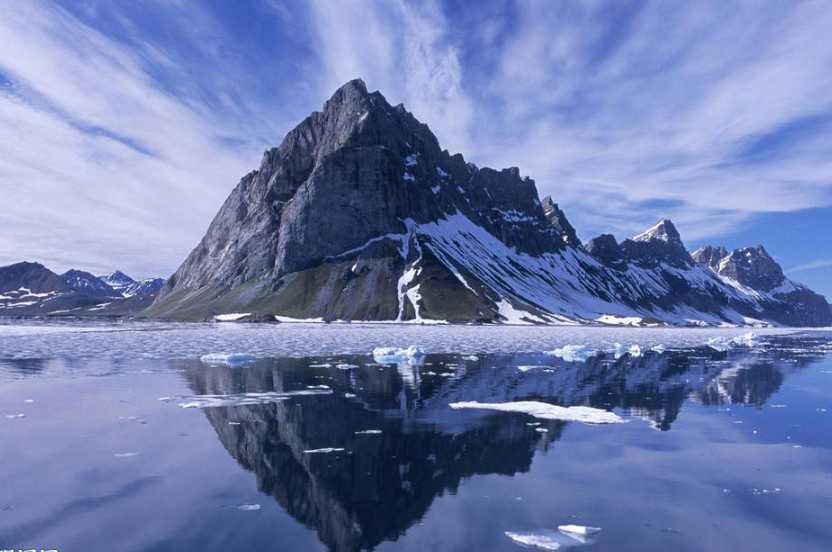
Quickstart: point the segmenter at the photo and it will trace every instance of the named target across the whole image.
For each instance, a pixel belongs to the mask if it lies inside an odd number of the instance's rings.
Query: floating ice
[[[548,429],[544,428],[537,427],[539,428],[535,428],[536,433],[537,432],[544,433],[548,433]]]
[[[261,506],[258,504],[246,503],[241,504],[237,505],[237,509],[244,511],[255,511],[260,510]]]
[[[484,409],[505,412],[515,412],[528,414],[536,418],[552,420],[573,421],[588,424],[602,424],[623,423],[627,421],[612,412],[590,407],[580,406],[563,407],[535,401],[523,401],[504,403],[482,403],[475,401],[451,403],[450,408],[459,409]]]
[[[305,387],[307,387],[307,389],[319,389],[326,390],[330,389],[330,387],[326,385],[310,385]]]
[[[25,414],[21,413],[17,413],[19,414],[11,414],[4,416],[8,419],[16,419],[25,418]]]
[[[203,363],[214,364],[239,365],[255,361],[256,359],[253,355],[242,353],[211,353],[202,356],[200,359]]]
[[[505,532],[505,535],[518,544],[529,547],[533,547],[545,550],[555,551],[561,549],[561,543],[550,534],[541,532],[537,533],[523,533]]]
[[[373,429],[367,429],[369,430],[357,431],[353,433],[356,435],[368,435],[381,434],[383,430]]]
[[[24,402],[27,403],[33,403],[35,402],[34,399],[25,399]]]
[[[629,355],[632,357],[640,357],[643,352],[639,345],[634,345],[627,347],[619,343],[615,343],[613,350],[614,355],[616,359],[618,359],[625,355]]]
[[[319,364],[311,364],[310,363],[309,368],[328,368],[332,367],[332,365],[328,363],[323,363]]]
[[[306,454],[325,453],[340,452],[345,450],[344,448],[340,448],[326,447],[328,448],[312,449],[302,451]]]
[[[230,313],[226,314],[222,314],[214,316],[214,321],[236,321],[248,317],[252,315],[252,313]]]
[[[706,345],[718,351],[724,352],[736,347],[754,347],[759,345],[760,341],[758,335],[752,332],[729,338],[723,336],[712,338],[707,341]]]
[[[358,365],[345,363],[340,363],[335,366],[338,369],[344,370],[348,370],[358,368]]]
[[[312,389],[284,392],[266,392],[223,395],[203,395],[172,397],[165,397],[166,402],[174,399],[184,401],[178,404],[183,408],[198,408],[221,407],[262,404],[277,402],[298,396],[319,395],[328,395],[333,392],[329,389]]]
[[[133,457],[138,455],[138,453],[134,452],[126,452],[124,453],[116,453],[115,452],[114,457],[119,458],[124,458]]]
[[[479,359],[479,357],[475,355],[470,355],[462,358],[463,360],[472,361],[478,361]]]
[[[558,526],[558,530],[564,533],[584,536],[588,536],[599,532],[601,529],[596,527],[584,526],[568,524],[569,525],[564,525]]]
[[[601,530],[596,528],[569,525],[559,527],[559,531],[547,530],[538,530],[531,532],[523,533],[505,532],[506,536],[516,543],[524,546],[537,548],[545,550],[553,551],[586,544],[592,544],[593,540],[589,537]],[[566,530],[563,528],[573,528],[577,530],[583,529],[588,531],[584,533]]]
[[[545,354],[558,357],[568,362],[586,362],[586,360],[596,355],[598,353],[584,345],[568,345],[546,352]]]
[[[520,365],[519,367],[518,365],[518,370],[522,372],[527,372],[536,369],[547,369],[552,367],[545,365]]]
[[[412,345],[405,349],[399,349],[392,347],[381,347],[373,349],[373,356],[375,361],[381,364],[397,364],[401,363],[416,364],[420,364],[424,361],[425,354],[423,350],[417,346]]]
[[[650,348],[650,350],[659,354],[663,354],[666,350],[665,346],[661,344],[654,346]]]

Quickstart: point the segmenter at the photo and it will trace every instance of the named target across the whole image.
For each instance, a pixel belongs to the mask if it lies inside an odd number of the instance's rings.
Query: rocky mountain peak
[[[624,241],[620,245],[622,253],[626,259],[635,263],[639,266],[653,268],[662,263],[679,268],[686,268],[694,265],[694,261],[682,242],[680,234],[673,223],[668,219],[663,219],[644,232]]]
[[[101,297],[117,297],[121,294],[97,277],[90,273],[82,270],[71,269],[60,276],[71,289],[81,293]]]
[[[563,242],[573,246],[581,245],[581,241],[578,239],[575,228],[571,224],[566,217],[564,213],[554,201],[551,196],[546,196],[541,202],[544,214],[551,223],[563,236]]]
[[[644,232],[633,237],[632,240],[638,242],[648,242],[652,240],[658,240],[666,242],[676,242],[681,243],[681,236],[671,220],[665,218],[661,220]]]
[[[769,291],[781,285],[785,280],[785,276],[780,266],[768,253],[763,246],[759,245],[755,247],[747,247],[735,250],[720,261],[718,272],[722,275],[731,278],[744,285],[756,290]]]
[[[692,253],[692,257],[696,263],[703,267],[712,269],[718,272],[720,261],[728,255],[727,250],[721,246],[716,246],[706,245]]]

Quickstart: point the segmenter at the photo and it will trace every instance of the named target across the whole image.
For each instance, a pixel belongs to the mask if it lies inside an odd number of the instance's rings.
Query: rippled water
[[[738,335],[737,331],[552,328],[404,328],[396,326],[306,326],[122,324],[118,325],[0,326],[0,549],[46,548],[65,552],[279,550],[523,551],[506,533],[536,537],[539,543],[589,551],[823,551],[832,543],[832,335],[824,332],[769,332],[754,346],[718,351],[703,344],[713,337]],[[522,413],[449,407],[457,402],[503,403],[521,401],[612,411],[629,423],[594,425],[539,418]],[[428,350],[421,362],[380,365],[368,353],[376,346],[416,344]],[[570,344],[585,345],[599,353],[584,362],[569,362],[542,352]],[[200,355],[221,351],[246,352],[260,358],[238,366],[202,363]],[[557,530],[565,525],[598,527],[598,534],[580,539]],[[643,347],[642,355],[612,353],[614,342]],[[646,350],[662,343],[665,353]]]

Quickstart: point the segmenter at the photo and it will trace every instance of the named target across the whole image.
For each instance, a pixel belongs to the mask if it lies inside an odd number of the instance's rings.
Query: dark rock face
[[[567,219],[563,211],[559,208],[558,204],[554,202],[551,196],[547,196],[542,200],[542,205],[545,215],[549,221],[563,236],[564,242],[575,247],[581,245],[581,241],[577,237],[576,231]]]
[[[722,246],[715,247],[707,245],[692,253],[692,257],[696,263],[705,268],[710,268],[718,271],[720,261],[728,255],[727,250]]]
[[[741,248],[734,251],[720,262],[719,273],[753,289],[764,291],[770,291],[785,282],[785,276],[780,266],[767,252],[762,246]]]
[[[744,291],[693,260],[671,220],[663,220],[642,234],[618,244],[611,235],[599,236],[583,247],[563,212],[551,198],[539,202],[534,182],[514,168],[499,170],[480,168],[440,148],[436,136],[401,105],[392,107],[379,92],[368,92],[362,80],[352,81],[340,88],[322,107],[289,132],[279,147],[266,151],[259,168],[241,179],[215,217],[203,239],[164,286],[146,316],[198,321],[227,313],[246,313],[259,319],[276,316],[325,320],[350,320],[547,323],[575,320],[586,322],[624,317],[675,324],[748,323],[753,320],[782,324],[802,324],[822,319],[808,312],[800,297],[781,298]]]
[[[585,247],[586,251],[592,255],[598,261],[608,266],[621,269],[626,268],[626,262],[623,254],[614,236],[610,234],[602,234],[590,240]]]
[[[22,262],[0,268],[0,293],[13,292],[25,289],[32,293],[39,293],[69,291],[68,287],[62,278],[39,263]]]

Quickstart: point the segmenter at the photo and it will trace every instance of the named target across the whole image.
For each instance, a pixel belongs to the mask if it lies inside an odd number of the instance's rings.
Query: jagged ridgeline
[[[341,87],[323,107],[290,131],[280,146],[266,152],[259,169],[244,176],[220,209],[201,242],[169,280],[145,315],[187,320],[209,319],[222,314],[250,314],[254,318],[292,317],[297,319],[522,323],[587,322],[696,325],[729,323],[748,324],[820,325],[832,322],[826,299],[785,278],[779,268],[763,289],[747,279],[693,259],[670,221],[663,221],[647,232],[619,244],[611,235],[601,236],[583,245],[562,210],[549,197],[540,202],[534,182],[514,168],[499,170],[478,167],[442,149],[430,129],[400,105],[392,107],[379,92],[368,92],[362,80],[354,80]],[[754,261],[738,254],[735,264]]]

